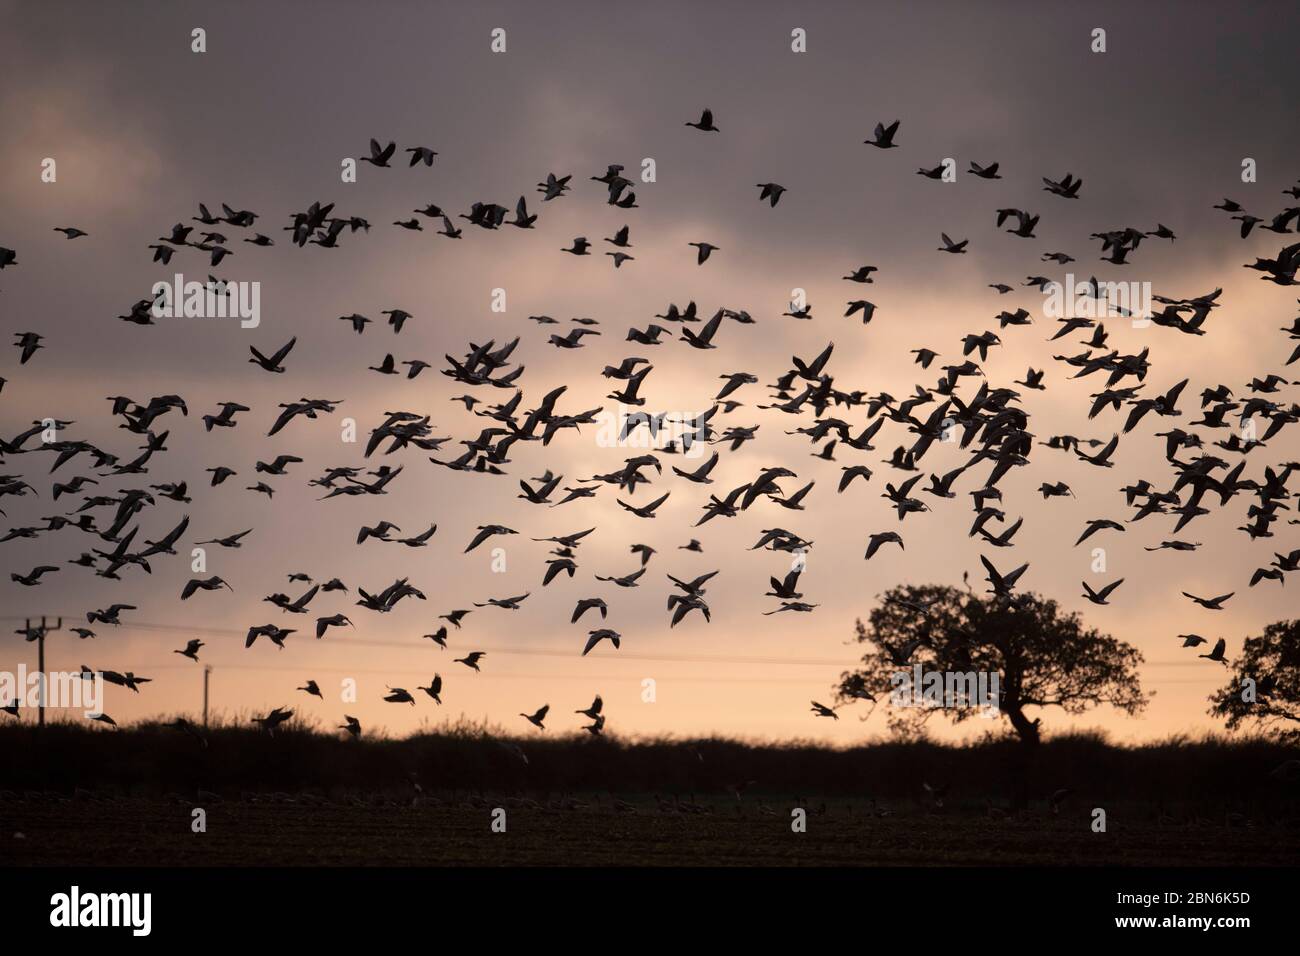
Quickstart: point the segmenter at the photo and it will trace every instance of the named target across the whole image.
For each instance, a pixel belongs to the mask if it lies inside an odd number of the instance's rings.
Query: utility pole
[[[209,679],[212,669],[211,665],[204,665],[203,672],[203,725],[206,731],[208,727],[209,699]]]
[[[51,630],[62,630],[62,620],[61,616],[57,618],[57,623],[52,627],[48,624],[46,616],[42,616],[39,628],[34,633],[30,618],[26,619],[25,631],[28,641],[33,639],[33,632],[38,645],[38,670],[40,677],[40,682],[38,686],[38,727],[43,728],[45,724],[45,710],[48,681],[46,676],[45,657],[45,636]]]

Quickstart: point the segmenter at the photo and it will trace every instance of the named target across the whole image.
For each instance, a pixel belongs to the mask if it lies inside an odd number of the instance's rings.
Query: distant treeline
[[[1065,787],[1085,801],[1146,801],[1157,807],[1198,804],[1294,806],[1300,798],[1300,748],[1260,738],[1180,738],[1140,745],[1113,745],[1097,733],[1056,736],[1029,751],[1013,739],[990,738],[975,743],[883,742],[843,749],[803,742],[775,745],[724,739],[620,739],[616,737],[499,736],[483,725],[458,725],[401,739],[351,738],[291,724],[270,734],[243,726],[217,726],[196,733],[152,723],[114,732],[77,724],[53,724],[40,731],[30,723],[0,725],[0,790],[72,792],[78,788],[125,795],[192,794],[201,789],[233,796],[248,792],[407,793],[418,783],[425,791],[466,791],[547,794],[594,792],[729,795],[738,788],[746,793],[891,801],[927,801],[926,785],[945,790],[948,806],[981,805],[990,800],[1034,803]]]

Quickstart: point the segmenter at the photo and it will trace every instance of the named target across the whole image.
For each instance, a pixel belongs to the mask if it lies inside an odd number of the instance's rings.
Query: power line
[[[271,673],[333,673],[349,675],[403,675],[424,678],[432,668],[415,669],[400,667],[386,668],[323,667],[315,665],[288,666],[249,664],[232,664],[228,665],[205,665],[209,671],[257,671]],[[671,677],[671,683],[746,684],[806,684],[815,678],[773,677],[715,677],[690,675]],[[627,680],[627,676],[608,673],[573,673],[546,674],[547,680]],[[146,672],[191,670],[195,665],[165,663],[153,664],[145,663],[140,667]],[[1197,679],[1154,679],[1149,683],[1163,685],[1203,685],[1204,681]],[[531,673],[504,674],[496,672],[491,674],[492,679],[517,680],[536,680],[538,675]],[[617,663],[616,659],[607,659],[603,663]]]
[[[632,653],[619,653],[621,659],[652,662],[816,666],[855,666],[860,660],[846,661],[827,659],[811,659],[724,655],[652,655]],[[123,628],[169,633],[197,635],[246,637],[246,632],[232,629],[195,627],[149,622],[129,622]],[[516,645],[474,645],[488,652],[532,656],[573,658],[577,652],[527,648]],[[348,646],[383,647],[410,650],[420,646],[409,642],[385,640],[364,640]]]
[[[793,658],[727,655],[658,655],[630,652],[619,652],[618,659],[631,661],[657,663],[703,663],[792,666],[856,667],[861,663],[861,657],[848,661],[824,658]],[[245,637],[247,632],[225,628],[210,628],[150,622],[130,622],[122,627],[156,632],[196,635]],[[573,658],[576,654],[566,651],[526,648],[517,645],[491,644],[479,644],[475,647],[490,653],[543,657]],[[409,642],[385,640],[364,640],[348,646],[383,647],[410,650],[418,646]],[[1154,661],[1143,663],[1142,668],[1179,667],[1201,667],[1197,661]],[[20,621],[25,619],[17,616],[0,616],[0,620]]]
[[[224,671],[258,671],[270,673],[332,673],[348,675],[372,675],[426,677],[435,668],[412,669],[408,667],[381,668],[322,667],[311,665],[294,667],[275,665],[209,665],[214,675]],[[686,682],[697,683],[808,684],[811,679],[785,677],[724,677],[686,676],[671,678],[672,683]],[[576,681],[599,680],[615,681],[630,679],[625,675],[598,672],[586,673],[546,674],[546,680],[572,680]],[[493,680],[538,680],[536,673],[490,674]],[[141,664],[142,671],[187,670],[194,665],[170,664],[149,665]]]

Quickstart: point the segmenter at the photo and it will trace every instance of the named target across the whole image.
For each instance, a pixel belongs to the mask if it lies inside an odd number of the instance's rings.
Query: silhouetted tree
[[[1261,729],[1275,731],[1283,738],[1300,737],[1300,620],[1284,620],[1267,625],[1261,635],[1248,637],[1244,642],[1242,655],[1231,665],[1231,673],[1225,686],[1211,696],[1210,714],[1226,719],[1226,726],[1233,731],[1248,722]]]
[[[984,597],[952,587],[930,585],[894,587],[870,614],[869,626],[857,621],[857,641],[870,645],[861,669],[843,674],[836,694],[844,702],[866,690],[888,711],[888,725],[895,731],[918,733],[936,713],[958,724],[981,713],[979,700],[954,700],[942,708],[890,706],[898,672],[911,672],[918,663],[924,672],[957,673],[981,672],[998,674],[998,709],[1026,745],[1038,742],[1041,717],[1029,717],[1029,711],[1057,706],[1071,715],[1105,703],[1132,715],[1142,711],[1150,697],[1141,690],[1137,670],[1144,657],[1132,646],[1084,625],[1078,614],[1062,612],[1056,602],[1031,593],[1020,593],[1009,601]]]

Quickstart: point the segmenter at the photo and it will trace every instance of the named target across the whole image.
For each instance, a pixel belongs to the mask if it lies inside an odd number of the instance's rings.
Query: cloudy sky
[[[194,502],[159,501],[140,516],[141,537],[156,538],[190,515],[182,555],[109,581],[65,562],[101,542],[73,529],[0,543],[0,615],[8,632],[27,614],[65,615],[65,625],[115,601],[139,606],[93,641],[51,635],[48,666],[128,669],[155,678],[140,696],[113,687],[106,710],[120,721],[199,707],[203,668],[170,653],[199,636],[217,710],[246,714],[285,704],[331,725],[346,711],[395,734],[460,716],[521,727],[517,713],[551,703],[553,730],[577,728],[569,713],[603,694],[612,732],[740,735],[849,742],[885,731],[883,715],[827,721],[807,713],[857,657],[852,627],[892,585],[982,579],[967,496],[987,467],[959,479],[958,496],[900,524],[879,494],[903,475],[880,461],[914,436],[887,422],[870,453],[839,446],[831,463],[793,429],[813,421],[761,409],[777,376],[835,342],[829,369],[839,389],[906,396],[961,360],[961,336],[995,328],[1001,309],[1029,308],[1036,324],[1008,330],[981,368],[994,387],[1046,368],[1047,391],[1024,393],[1032,433],[1110,439],[1127,411],[1086,418],[1101,376],[1067,381],[1087,332],[1056,342],[1029,275],[1141,282],[1172,298],[1224,290],[1202,338],[1110,319],[1111,349],[1150,353],[1149,396],[1190,377],[1178,419],[1145,418],[1105,472],[1045,447],[1002,482],[1007,516],[1026,518],[1015,549],[997,557],[1032,564],[1022,582],[1144,652],[1143,684],[1158,695],[1139,721],[1097,710],[1076,721],[1131,740],[1210,728],[1204,704],[1224,670],[1177,647],[1180,632],[1240,640],[1296,608],[1276,581],[1246,588],[1251,570],[1300,544],[1293,525],[1253,545],[1244,533],[1246,496],[1184,529],[1197,553],[1142,551],[1172,536],[1173,517],[1156,516],[1096,540],[1107,549],[1107,573],[1093,576],[1089,547],[1070,547],[1088,519],[1131,517],[1118,488],[1143,477],[1166,489],[1174,480],[1155,432],[1193,421],[1201,389],[1283,371],[1296,297],[1240,267],[1288,242],[1258,229],[1246,241],[1216,204],[1226,196],[1271,219],[1300,174],[1294,43],[1300,12],[1283,5],[1162,4],[776,3],[182,3],[0,3],[0,245],[19,252],[0,276],[5,333],[40,332],[46,347],[22,367],[8,337],[0,363],[0,434],[8,439],[43,417],[75,422],[61,437],[89,441],[129,461],[141,441],[111,416],[107,396],[183,395],[191,413],[158,420],[171,434],[145,475],[104,479],[91,495],[186,479]],[[387,495],[319,499],[307,482],[332,466],[361,465],[364,436],[396,409],[430,415],[447,459],[490,423],[451,400],[468,389],[438,373],[474,343],[515,339],[525,409],[562,384],[561,413],[613,406],[601,368],[635,354],[651,359],[646,410],[683,413],[707,408],[726,373],[755,374],[719,426],[760,426],[756,440],[723,457],[707,489],[666,474],[634,501],[673,493],[651,522],[617,508],[614,488],[552,510],[517,499],[519,481],[551,469],[572,486],[640,451],[602,446],[596,427],[513,448],[506,477],[450,473],[413,448],[383,460],[406,467]],[[162,319],[146,328],[116,320],[160,278],[203,277],[260,282],[261,327],[219,319]],[[192,248],[163,268],[146,248],[202,203],[257,211],[269,249],[242,242],[252,231],[221,225],[234,254],[215,270]],[[724,492],[776,464],[816,484],[802,513],[763,500],[741,516],[692,529],[709,491]],[[540,217],[533,231],[466,229],[460,242],[390,225],[431,202],[459,214],[477,200],[512,207],[521,194]],[[673,339],[653,348],[623,342],[627,329],[693,299],[707,318],[719,307],[749,311],[756,324],[725,323],[707,353]],[[50,503],[51,481],[91,473],[84,455],[49,477],[50,456],[20,453],[0,467],[33,483],[40,497],[3,497],[1,527],[30,527],[79,506],[79,496]],[[747,548],[777,525],[815,542],[800,586],[815,612],[767,616],[766,579],[788,568],[788,555]],[[293,247],[281,227],[316,199],[374,224],[330,249]],[[235,588],[179,601],[193,541],[255,528],[241,551],[208,550],[208,568]],[[341,183],[341,162],[362,155],[370,138],[437,149],[433,168],[360,168],[356,183]],[[707,594],[714,618],[668,627],[666,572],[683,578],[718,569]],[[295,572],[347,582],[348,595],[320,595],[304,617],[262,603]],[[1094,232],[1160,222],[1179,238],[1145,240],[1126,266],[1103,264]],[[548,546],[529,539],[589,529],[576,577],[540,587]],[[568,623],[576,599],[603,595],[624,645],[578,656],[594,619]],[[420,638],[450,609],[528,592],[523,610],[476,609],[445,653]],[[614,209],[593,177],[617,162],[633,177],[652,157],[657,181],[635,184],[640,209]],[[337,412],[265,437],[280,404],[304,397],[344,399]],[[358,586],[375,593],[402,575],[426,593],[383,616],[353,606]],[[439,525],[428,549],[355,541],[359,527],[386,519],[412,534]],[[421,685],[442,673],[444,707],[383,704],[384,687]],[[1248,457],[1247,476],[1300,455],[1292,427]],[[271,499],[251,492],[255,461],[300,456]],[[515,527],[496,572],[489,547],[461,554],[479,524]],[[637,541],[659,549],[639,589],[616,589],[592,578],[634,571]],[[546,344],[576,317],[598,319],[601,334],[572,352]],[[286,647],[243,647],[243,631],[263,622],[299,628]],[[1001,206],[1042,214],[1032,241],[994,228]],[[251,406],[236,428],[205,433],[198,418],[228,400]],[[367,372],[388,354],[432,364],[414,381]],[[249,345],[269,352],[298,336],[282,376],[249,365]],[[616,271],[600,239],[629,224],[635,259]],[[1127,579],[1107,608],[1087,604],[1078,583]],[[549,172],[574,175],[570,194],[544,205],[534,186]],[[30,646],[13,634],[0,645],[0,669],[35,663]],[[907,545],[862,561],[869,534],[900,529]],[[1085,181],[1078,201],[1048,195],[1041,182],[1071,172]],[[927,473],[955,469],[967,453],[940,444],[922,462]],[[877,122],[898,120],[897,150],[863,146]],[[1194,607],[1178,591],[1237,595],[1220,614]],[[343,611],[357,627],[310,637],[315,615]],[[876,476],[836,495],[842,465],[867,464]],[[1044,503],[1034,490],[1043,481],[1067,481],[1078,497]],[[32,589],[8,579],[47,562],[63,568]],[[915,175],[951,156],[960,172],[952,184]],[[849,298],[876,302],[872,324],[841,317]],[[784,318],[793,289],[806,290],[812,321]],[[971,241],[964,257],[939,254],[939,233]],[[415,316],[395,337],[379,313],[397,307]],[[1001,163],[1001,181],[966,175],[969,161]],[[489,653],[478,675],[450,660],[476,648]],[[757,182],[788,188],[776,209],[758,201]],[[337,317],[357,312],[379,320],[358,337]],[[866,263],[880,268],[869,287],[840,279]],[[220,464],[239,474],[213,490],[203,470]],[[596,256],[563,255],[575,235],[593,240]],[[910,363],[922,345],[942,354],[929,372]],[[721,132],[685,128],[709,106]],[[326,691],[324,703],[293,690],[311,677]],[[833,411],[858,430],[868,422],[861,407]],[[356,420],[363,444],[342,441],[343,418]],[[344,678],[360,685],[356,704],[337,699]],[[690,241],[719,247],[701,268]],[[1258,182],[1241,182],[1243,158],[1256,160]],[[1064,269],[1039,257],[1051,251],[1078,259]],[[68,242],[53,227],[76,226],[90,235]],[[193,29],[206,30],[206,53],[191,52]],[[806,30],[807,52],[791,51],[793,29]],[[478,388],[482,401],[505,401],[510,391]],[[1091,52],[1093,29],[1106,30],[1106,52]],[[57,181],[41,182],[44,159],[56,160]],[[491,311],[494,289],[506,290],[506,312]],[[642,702],[644,679],[656,680],[656,701]]]

